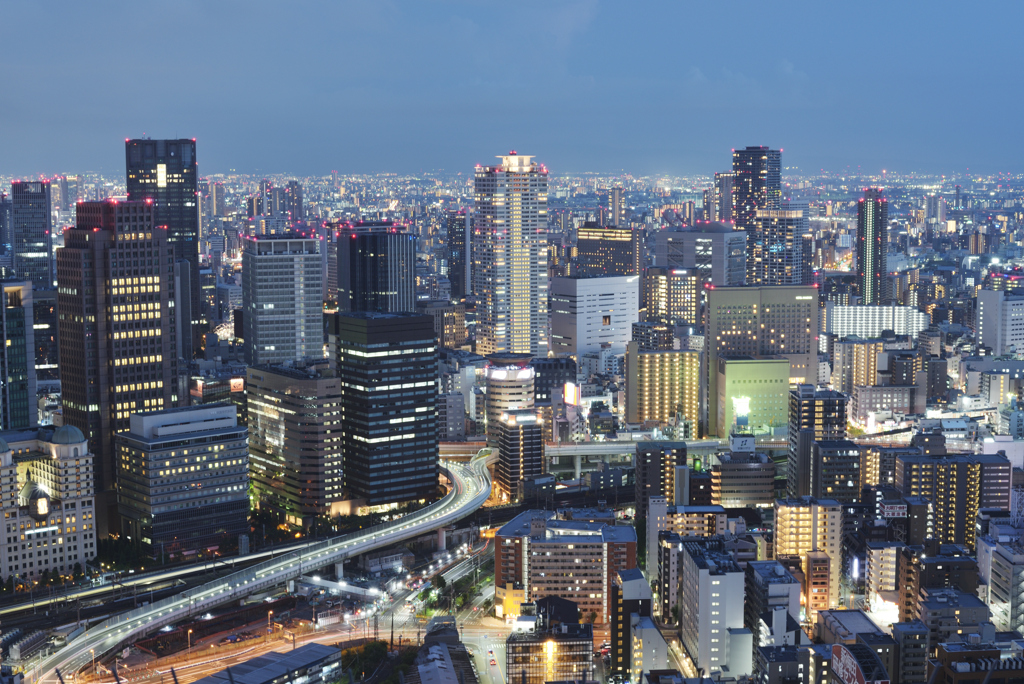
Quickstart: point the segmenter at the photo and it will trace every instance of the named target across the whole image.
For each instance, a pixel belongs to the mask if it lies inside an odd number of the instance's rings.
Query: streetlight
[[[271,619],[274,611],[270,610],[267,617],[268,621],[267,635],[266,640],[269,641],[269,636],[271,632]]]
[[[90,649],[90,653],[92,654],[92,670],[95,677],[96,672],[95,657],[95,651],[94,649]]]
[[[193,632],[193,630],[189,628],[188,633],[188,650],[187,652],[188,658],[190,661],[191,645],[191,635]]]

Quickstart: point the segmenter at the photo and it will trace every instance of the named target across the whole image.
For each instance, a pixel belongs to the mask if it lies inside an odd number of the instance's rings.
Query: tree
[[[597,611],[591,611],[591,612],[587,614],[587,621],[592,624],[595,624],[598,616],[596,612]]]
[[[447,582],[441,574],[438,574],[432,581],[432,586],[440,592],[444,590],[447,586]]]

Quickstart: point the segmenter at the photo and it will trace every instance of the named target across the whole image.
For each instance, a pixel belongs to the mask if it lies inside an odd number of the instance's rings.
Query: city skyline
[[[20,27],[0,49],[0,63],[8,74],[0,126],[19,134],[7,138],[2,174],[113,172],[120,166],[114,142],[126,137],[196,137],[203,148],[201,174],[228,172],[312,174],[447,171],[468,174],[475,163],[489,164],[489,150],[520,149],[539,154],[557,172],[710,173],[727,169],[722,150],[754,143],[786,150],[784,165],[804,172],[833,171],[944,173],[1022,171],[1014,153],[1023,135],[999,111],[1013,111],[1013,98],[995,110],[952,95],[962,83],[982,92],[1015,92],[999,71],[977,66],[1012,61],[1012,6],[951,7],[939,13],[870,4],[853,13],[841,8],[791,4],[785,6],[685,7],[656,2],[645,12],[603,1],[488,7],[453,2],[427,6],[408,3],[315,4],[302,12],[284,12],[268,4],[237,12],[229,5],[193,5],[181,12],[158,5],[127,8],[62,5],[56,13],[21,4],[7,9],[7,20]],[[51,88],[31,74],[59,72],[85,54],[122,92],[116,100],[99,96],[99,75],[68,76]],[[150,45],[151,25],[189,38],[191,49],[175,55],[174,69]],[[760,31],[776,37],[778,47],[765,56],[762,41],[739,40]],[[932,49],[929,37],[948,35],[955,29],[962,38]],[[525,98],[544,106],[508,109],[502,103]],[[252,66],[252,44],[260,44],[260,69]],[[344,26],[344,51],[338,53],[338,29]],[[383,41],[398,48],[383,52],[373,48]],[[289,84],[276,95],[266,84]],[[75,102],[75,116],[65,115],[67,102]],[[870,82],[873,96],[857,95]],[[105,32],[117,41],[92,40]]]

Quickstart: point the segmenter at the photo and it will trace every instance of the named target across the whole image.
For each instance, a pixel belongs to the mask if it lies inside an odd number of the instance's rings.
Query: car
[[[491,658],[490,663],[491,666],[496,666],[496,660],[493,658]]]
[[[493,656],[494,652],[492,648],[489,648],[488,650],[488,654],[492,656]]]

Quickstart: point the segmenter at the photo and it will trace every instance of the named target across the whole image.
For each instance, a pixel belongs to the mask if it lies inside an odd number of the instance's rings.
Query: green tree
[[[447,582],[441,574],[437,574],[434,578],[431,583],[434,588],[435,588],[440,592],[444,590],[447,586]]]

